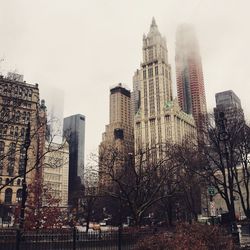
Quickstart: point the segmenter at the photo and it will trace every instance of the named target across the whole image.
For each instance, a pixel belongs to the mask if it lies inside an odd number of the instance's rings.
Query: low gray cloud
[[[248,93],[250,80],[249,72],[250,58],[250,32],[248,26],[250,19],[248,13],[250,2],[246,0],[159,0],[154,1],[144,0],[128,1],[116,0],[77,0],[71,1],[63,0],[12,0],[8,1],[0,0],[0,28],[1,32],[0,47],[0,55],[5,56],[5,62],[1,64],[1,71],[17,69],[21,73],[25,75],[25,81],[33,83],[38,82],[41,90],[41,97],[46,98],[51,86],[62,89],[65,93],[64,116],[82,112],[86,117],[86,148],[88,153],[96,149],[109,116],[109,87],[118,82],[122,82],[132,87],[132,79],[133,73],[140,65],[142,58],[142,34],[148,32],[152,16],[155,16],[160,32],[166,37],[169,54],[169,61],[172,66],[172,73],[175,85],[174,57],[175,41],[175,31],[179,23],[188,22],[195,26],[201,50],[208,108],[211,110],[215,104],[214,98],[215,92],[231,89],[240,97],[245,113],[249,118],[250,112]]]

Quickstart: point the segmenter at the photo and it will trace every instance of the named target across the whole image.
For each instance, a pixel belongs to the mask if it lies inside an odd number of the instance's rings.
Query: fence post
[[[242,234],[241,225],[237,225],[237,229],[239,242],[240,246],[241,244],[241,240],[242,236],[241,232]]]
[[[17,229],[16,232],[16,250],[19,250],[20,242],[21,238],[20,229]]]
[[[122,225],[119,225],[118,232],[118,250],[121,250],[122,244]]]
[[[73,227],[73,243],[72,250],[76,250],[76,229],[77,228]]]

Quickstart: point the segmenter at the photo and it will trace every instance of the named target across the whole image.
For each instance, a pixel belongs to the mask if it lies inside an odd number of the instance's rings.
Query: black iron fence
[[[103,232],[101,231],[85,233],[87,232],[80,232],[75,229],[70,230],[55,230],[24,232],[23,233],[18,230],[0,230],[0,250],[48,250],[52,249],[73,250],[83,249],[84,250],[128,250],[132,249],[138,240],[142,238],[152,234],[152,232],[134,232],[134,233],[123,231],[124,232],[118,231]]]
[[[0,250],[60,250],[81,250],[79,249],[88,250],[132,250],[139,240],[159,232],[154,230],[127,231],[123,230],[109,231],[79,232],[76,228],[72,229],[58,229],[48,230],[28,231],[22,232],[18,230],[10,229],[0,229]],[[250,247],[250,225],[243,225],[241,228],[241,234],[228,228],[228,232],[232,234],[234,242],[242,247]]]

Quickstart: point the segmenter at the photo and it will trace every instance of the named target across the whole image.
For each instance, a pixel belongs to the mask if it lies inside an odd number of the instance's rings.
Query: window
[[[14,157],[16,148],[15,142],[14,144],[13,142],[9,144],[9,156]]]
[[[119,139],[123,140],[124,138],[124,136],[123,129],[115,129],[114,131],[114,135],[115,139]]]
[[[15,128],[14,137],[17,138],[18,138],[18,127],[16,126]]]
[[[24,92],[26,98],[28,95],[28,89],[25,89]]]
[[[29,97],[32,97],[32,90],[30,88],[28,92],[29,93]]]
[[[16,193],[16,201],[19,202],[22,200],[22,189],[18,189]]]
[[[19,166],[18,174],[21,175],[25,174],[24,173],[25,161],[25,154],[26,152],[24,147],[23,146],[20,150]]]
[[[23,139],[25,136],[25,129],[23,128],[21,128],[21,130],[20,134]]]
[[[21,179],[18,179],[17,181],[17,185],[20,186],[21,184]]]
[[[23,92],[23,88],[20,87],[19,90],[19,96],[22,96]]]
[[[150,48],[148,52],[149,60],[149,61],[153,60],[153,48]]]
[[[26,121],[26,112],[24,110],[23,115],[22,119],[23,117],[23,121]]]
[[[7,169],[9,176],[13,176],[14,172],[15,159],[15,155],[16,147],[15,143],[10,143],[9,147],[8,158],[8,167]]]
[[[143,79],[146,79],[146,70],[144,70],[143,73]]]
[[[30,121],[30,112],[27,112],[26,120],[29,121]]]
[[[13,136],[14,134],[14,127],[12,125],[10,128],[10,135]]]
[[[14,172],[14,170],[15,160],[13,159],[9,159],[8,168],[7,167],[8,174],[9,176],[13,176]]]
[[[4,125],[3,132],[4,135],[6,135],[8,130],[8,126],[6,125]]]
[[[9,85],[5,84],[4,89],[4,94],[6,95],[7,94],[8,86]]]
[[[4,202],[7,203],[12,203],[12,196],[13,192],[11,188],[7,188],[5,191],[5,198]]]
[[[155,69],[155,75],[158,75],[158,66],[156,66]]]
[[[153,68],[149,68],[148,73],[148,77],[150,77],[148,78],[153,77]]]
[[[1,141],[0,144],[0,170],[4,169],[3,168],[3,163],[4,155],[4,151],[5,143]]]
[[[20,118],[20,111],[17,111],[15,116],[16,122],[19,122]]]
[[[5,121],[9,121],[10,117],[10,110],[5,108],[3,108],[1,112],[1,119]]]

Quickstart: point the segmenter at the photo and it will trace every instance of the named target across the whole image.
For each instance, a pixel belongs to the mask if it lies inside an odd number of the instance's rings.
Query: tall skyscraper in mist
[[[69,178],[68,197],[70,205],[75,203],[74,198],[76,198],[76,194],[84,183],[84,164],[85,142],[85,115],[77,114],[64,118],[63,127],[64,134],[69,144]]]
[[[207,112],[205,92],[201,59],[200,54],[199,48],[198,41],[196,37],[194,29],[191,25],[187,24],[183,24],[178,27],[176,34],[176,53],[175,57],[176,67],[176,78],[177,86],[178,100],[179,104],[183,111],[189,114],[192,114],[195,120],[198,132],[198,136],[201,135],[204,125],[205,120],[204,116]]]
[[[57,88],[51,87],[50,87],[48,92],[45,95],[47,107],[48,133],[49,138],[46,138],[50,141],[52,141],[55,143],[62,143],[63,133],[63,122],[64,102],[64,94],[63,90]]]
[[[135,102],[139,101],[139,107],[136,102],[132,105],[135,107],[134,127],[135,147],[136,151],[142,148],[154,148],[158,146],[157,157],[161,156],[161,146],[168,141],[179,142],[187,135],[191,135],[195,130],[194,120],[192,116],[181,111],[177,102],[173,98],[172,90],[171,67],[168,61],[168,52],[165,38],[160,33],[154,18],[153,18],[148,35],[143,35],[143,59],[140,70],[136,71],[134,78],[134,91],[136,94],[133,101]]]

